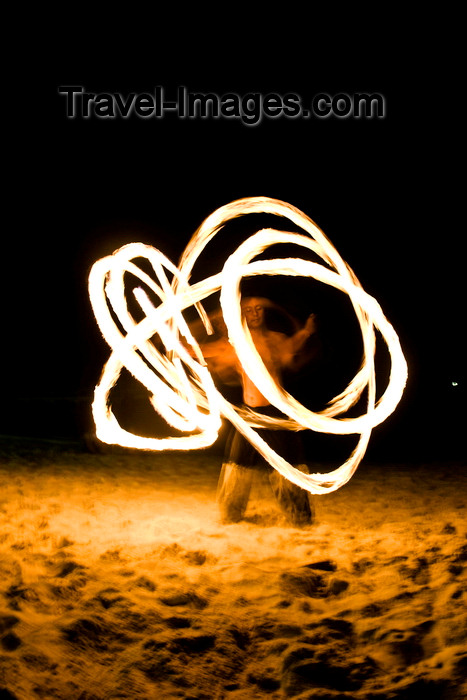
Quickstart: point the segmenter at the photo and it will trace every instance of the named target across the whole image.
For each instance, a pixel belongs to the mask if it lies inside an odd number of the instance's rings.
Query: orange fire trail
[[[240,199],[218,209],[205,220],[191,239],[177,268],[158,249],[139,243],[129,244],[93,264],[89,279],[89,293],[96,320],[112,352],[96,388],[92,408],[98,438],[106,443],[151,450],[200,448],[210,445],[216,440],[223,416],[231,422],[275,469],[291,481],[314,494],[325,494],[338,489],[350,479],[364,455],[373,429],[393,412],[401,399],[407,379],[407,366],[396,332],[384,315],[378,302],[364,291],[355,275],[317,225],[303,213],[285,202],[264,197]],[[332,399],[324,410],[313,413],[277,385],[267,371],[241,315],[240,284],[243,276],[278,275],[310,277],[348,294],[360,326],[363,343],[363,356],[360,369],[344,391]],[[281,421],[238,408],[225,399],[215,386],[199,347],[183,317],[183,311],[195,304],[208,332],[212,331],[202,300],[219,290],[222,311],[230,340],[245,371],[265,397],[289,418]],[[296,430],[308,429],[336,435],[355,434],[360,436],[356,448],[343,464],[330,473],[303,474],[272,450],[255,429],[265,425]],[[303,234],[265,229],[249,236],[227,260],[221,273],[190,286],[191,273],[200,254],[227,221],[249,213],[268,213],[287,218],[303,230]],[[120,426],[109,405],[109,395],[124,366],[147,388],[153,408],[173,427],[190,435],[160,439],[133,435]],[[313,251],[325,264],[314,263],[300,258],[253,260],[258,255],[276,243],[290,243]],[[375,359],[376,329],[387,345],[391,361],[391,369],[386,390],[376,402]],[[156,307],[142,287],[135,289],[134,296],[145,316],[138,323],[131,314],[125,294],[124,275],[130,273],[145,285],[159,301]],[[351,418],[344,415],[360,398],[366,389],[366,414]],[[144,257],[150,265],[155,277],[146,273],[132,261]],[[161,353],[150,340],[157,334],[166,351]],[[193,349],[193,355],[186,348],[187,343]]]

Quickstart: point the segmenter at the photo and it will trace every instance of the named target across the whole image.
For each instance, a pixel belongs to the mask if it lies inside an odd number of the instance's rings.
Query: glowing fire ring
[[[218,209],[206,219],[191,239],[177,269],[158,249],[139,243],[126,245],[93,265],[89,280],[89,292],[96,320],[112,352],[96,388],[92,408],[98,438],[106,443],[151,450],[200,448],[212,444],[217,438],[222,416],[227,418],[252,444],[269,463],[285,477],[314,494],[324,494],[338,489],[350,479],[365,453],[372,430],[394,411],[401,398],[407,380],[407,366],[398,337],[376,300],[365,292],[352,271],[316,224],[299,210],[284,202],[264,197],[240,199]],[[311,412],[273,381],[255,347],[248,329],[242,321],[240,303],[240,284],[243,277],[266,274],[310,277],[340,290],[349,296],[360,326],[363,342],[363,357],[361,367],[346,389],[332,400],[322,412]],[[230,340],[245,371],[265,397],[289,418],[285,420],[267,418],[252,411],[245,411],[228,402],[216,388],[198,346],[181,313],[194,304],[209,331],[210,323],[200,302],[219,289],[223,314]],[[328,474],[303,474],[272,450],[255,429],[266,424],[295,430],[308,429],[337,435],[360,434],[357,446],[344,464]],[[249,213],[269,213],[287,218],[304,230],[306,235],[266,229],[252,235],[227,259],[222,272],[193,285],[189,284],[192,269],[201,252],[228,220]],[[139,436],[124,430],[119,424],[109,405],[109,395],[124,366],[148,389],[153,407],[170,425],[189,435],[159,439]],[[297,258],[251,261],[261,252],[275,243],[290,243],[310,249],[322,259],[325,265]],[[375,328],[379,331],[388,349],[391,360],[391,370],[386,390],[377,402],[375,380]],[[124,275],[129,272],[139,279],[161,301],[156,307],[142,288],[134,289],[134,295],[145,317],[138,323],[131,314],[125,295]],[[353,418],[342,416],[367,390],[367,412]],[[144,257],[151,266],[154,277],[146,273],[131,260]],[[157,333],[165,349],[160,352],[150,340]],[[192,346],[193,354],[187,351],[185,344]],[[166,271],[173,275],[170,283]]]

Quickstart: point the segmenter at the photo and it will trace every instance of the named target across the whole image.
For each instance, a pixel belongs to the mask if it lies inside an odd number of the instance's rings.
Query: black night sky
[[[4,327],[15,331],[11,340],[4,337],[3,434],[48,440],[80,440],[86,427],[90,395],[109,352],[95,324],[87,296],[87,275],[93,262],[126,243],[138,240],[156,246],[176,262],[191,236],[203,219],[218,207],[241,197],[262,195],[285,200],[308,214],[323,230],[356,273],[366,291],[375,296],[399,334],[409,365],[409,383],[399,410],[375,432],[374,457],[405,461],[461,455],[462,445],[461,397],[465,396],[465,361],[461,361],[461,322],[464,288],[461,282],[461,236],[455,214],[456,191],[448,164],[456,137],[447,117],[426,108],[430,80],[423,76],[423,90],[413,88],[414,67],[377,66],[370,61],[325,72],[310,53],[304,56],[264,61],[258,52],[256,60],[215,72],[212,61],[186,60],[178,71],[168,54],[129,67],[124,61],[95,64],[89,61],[59,59],[41,76],[34,94],[34,116],[23,117],[13,130],[14,149],[12,215],[3,267],[6,278]],[[67,118],[64,97],[57,93],[60,85],[83,85],[88,92],[151,93],[160,84],[170,98],[179,87],[211,93],[296,93],[306,103],[317,93],[379,92],[385,96],[387,113],[384,119],[329,119],[265,118],[256,126],[247,126],[238,119],[181,119],[170,113],[162,119],[142,119],[133,114],[129,119]]]

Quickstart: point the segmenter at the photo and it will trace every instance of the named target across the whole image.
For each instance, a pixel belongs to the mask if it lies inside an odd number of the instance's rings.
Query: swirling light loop
[[[227,418],[252,444],[269,463],[285,477],[314,494],[324,494],[338,489],[350,479],[364,455],[373,429],[394,411],[401,398],[407,378],[407,365],[396,333],[376,300],[363,290],[356,276],[316,224],[299,210],[284,202],[264,197],[240,199],[218,209],[205,220],[188,244],[178,269],[156,248],[138,243],[130,244],[94,264],[89,279],[89,292],[96,320],[112,352],[95,391],[93,413],[98,438],[105,442],[151,450],[200,448],[211,444],[217,439],[222,417]],[[240,304],[240,284],[243,276],[282,275],[310,277],[338,289],[348,295],[357,316],[363,339],[363,357],[360,369],[344,391],[332,399],[322,412],[311,412],[275,383],[269,374],[242,319]],[[233,406],[216,388],[198,345],[181,313],[194,304],[209,333],[210,324],[201,302],[219,289],[223,314],[230,340],[244,370],[271,404],[280,409],[288,419],[270,419],[256,412]],[[272,450],[255,429],[262,426],[285,427],[295,430],[308,429],[337,435],[359,434],[358,444],[346,462],[328,474],[304,474]],[[288,218],[308,235],[265,229],[250,235],[227,260],[221,273],[190,286],[191,272],[201,252],[228,220],[250,213],[269,213]],[[133,435],[120,426],[109,405],[109,395],[124,366],[147,388],[153,408],[173,427],[190,435],[158,439]],[[265,248],[278,243],[292,243],[312,250],[325,264],[294,258],[253,261]],[[386,390],[376,403],[375,360],[376,328],[387,345],[391,361],[391,370]],[[134,289],[134,296],[145,317],[137,322],[131,314],[126,297],[124,275],[130,273],[144,284],[160,302],[156,308],[143,288]],[[342,416],[367,390],[367,409],[364,415],[351,418]],[[144,257],[151,266],[155,279],[131,261]],[[166,352],[158,351],[150,338],[157,334]],[[173,275],[170,283],[166,271]]]

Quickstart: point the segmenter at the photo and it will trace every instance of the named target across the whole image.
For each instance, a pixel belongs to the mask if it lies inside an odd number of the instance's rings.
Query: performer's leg
[[[275,469],[271,468],[269,475],[269,479],[273,493],[281,508],[293,525],[297,527],[304,527],[313,523],[313,515],[308,491],[294,484],[284,477]],[[305,464],[296,466],[299,470],[308,473],[308,467]]]
[[[221,514],[221,518],[224,523],[231,523],[240,521],[244,515],[248,503],[253,477],[253,469],[240,466],[232,462],[228,462],[223,465],[219,481],[217,498]]]

